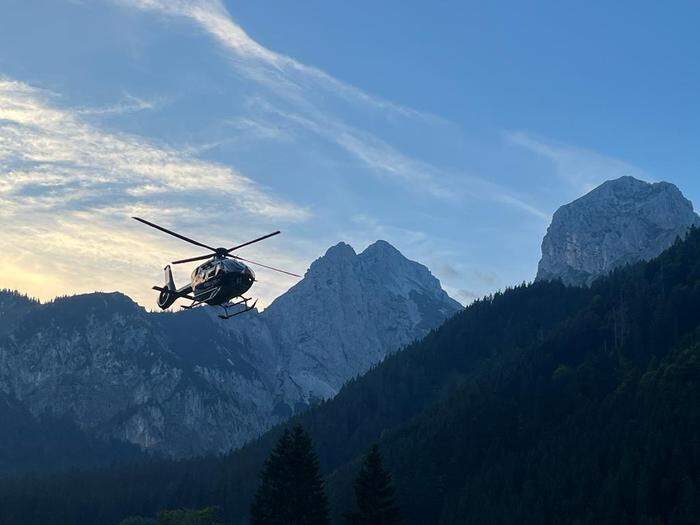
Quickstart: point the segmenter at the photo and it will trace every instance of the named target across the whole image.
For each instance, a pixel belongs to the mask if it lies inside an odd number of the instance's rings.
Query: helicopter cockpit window
[[[243,265],[236,261],[234,260],[228,259],[222,262],[225,264],[225,267],[227,271],[235,272],[239,272],[243,270]]]

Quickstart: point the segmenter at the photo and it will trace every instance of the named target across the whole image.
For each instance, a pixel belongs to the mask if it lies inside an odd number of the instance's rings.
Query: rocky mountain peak
[[[399,258],[406,259],[401,252],[388,242],[384,240],[377,240],[366,248],[360,255],[366,258],[374,257],[377,258]]]
[[[287,385],[290,396],[308,400],[333,396],[348,378],[358,375],[396,349],[425,334],[461,308],[460,304],[450,298],[425,266],[408,259],[386,241],[377,241],[358,255],[348,244],[341,243],[328,250],[325,255],[313,263],[305,278],[269,306],[262,315],[273,334],[272,338],[281,343],[277,351],[282,361],[285,376],[278,381]]]
[[[355,250],[348,244],[344,242],[340,242],[335,245],[329,248],[321,259],[333,260],[354,257],[356,254]]]
[[[250,313],[224,322],[208,307],[175,313],[149,313],[121,293],[97,293],[61,298],[44,305],[10,294],[0,294],[0,390],[35,416],[47,412],[71,419],[86,435],[124,440],[145,449],[176,456],[224,451],[242,444],[315,400],[335,395],[346,381],[361,373],[411,341],[420,338],[462,307],[448,296],[425,266],[410,260],[385,241],[378,241],[358,255],[348,243],[338,243],[312,264],[306,276],[261,313]],[[10,303],[25,302],[28,308],[15,308]]]
[[[670,246],[677,237],[685,235],[691,226],[700,225],[700,219],[694,211],[692,204],[675,185],[667,182],[648,183],[629,176],[607,181],[580,198],[559,208],[555,213],[542,243],[542,257],[539,264],[537,280],[561,279],[564,283],[572,285],[588,285],[597,277],[625,264],[653,258]]]
[[[324,255],[313,261],[309,268],[308,273],[306,277],[329,272],[334,272],[345,266],[353,264],[357,254],[353,248],[348,244],[344,242],[341,242],[328,248]]]

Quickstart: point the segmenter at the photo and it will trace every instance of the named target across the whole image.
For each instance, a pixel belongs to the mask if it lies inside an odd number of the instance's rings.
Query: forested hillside
[[[403,516],[408,523],[696,523],[700,495],[700,231],[695,230],[655,260],[620,269],[585,289],[544,282],[524,285],[476,302],[419,342],[388,358],[362,377],[351,382],[335,397],[297,418],[313,437],[327,480],[332,512],[337,519],[351,504],[351,486],[361,452],[376,441],[393,476]],[[227,523],[245,523],[262,464],[282,429],[278,427],[255,442],[225,457],[178,462],[160,462],[39,479],[7,480],[0,484],[0,523],[116,523],[126,515],[151,514],[164,507],[221,505]]]
[[[3,427],[0,437],[0,472],[7,474],[20,474],[33,471],[44,473],[65,470],[71,467],[93,467],[147,459],[148,455],[132,445],[114,440],[102,440],[90,437],[78,428],[72,421],[49,414],[36,418],[19,403],[0,392],[0,421]]]

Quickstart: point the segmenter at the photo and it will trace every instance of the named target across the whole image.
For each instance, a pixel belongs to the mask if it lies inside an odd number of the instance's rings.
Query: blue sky
[[[240,2],[209,0],[3,0],[0,33],[0,283],[46,299],[59,294],[118,289],[152,308],[151,284],[160,281],[164,262],[200,252],[127,219],[134,213],[218,245],[229,245],[280,228],[284,235],[246,250],[245,256],[301,272],[330,245],[346,240],[359,251],[378,238],[386,239],[411,258],[426,263],[460,302],[534,278],[541,240],[554,210],[609,178],[627,175],[676,183],[692,201],[700,201],[700,101],[700,51],[695,27],[700,11],[694,3],[610,2],[299,2]],[[259,270],[257,290],[266,304],[293,283],[293,279]],[[175,281],[183,281],[191,268],[179,268]]]

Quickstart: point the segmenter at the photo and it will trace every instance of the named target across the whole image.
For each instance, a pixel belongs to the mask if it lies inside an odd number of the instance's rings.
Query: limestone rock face
[[[623,177],[604,183],[579,199],[561,207],[556,211],[542,243],[542,257],[539,263],[537,280],[547,280],[560,279],[566,284],[578,286],[588,285],[599,276],[606,274],[615,268],[626,264],[654,258],[670,246],[678,236],[684,236],[691,226],[700,226],[700,218],[693,210],[692,204],[675,185],[665,182],[649,183],[630,177]]]
[[[443,291],[438,280],[423,266],[407,259],[386,242],[378,241],[359,255],[348,245],[340,242],[312,264],[304,278],[261,313],[252,312],[223,322],[209,306],[179,313],[148,313],[122,294],[97,293],[58,299],[43,305],[9,292],[0,292],[0,393],[37,417],[47,414],[72,420],[89,436],[122,440],[153,452],[178,457],[229,450],[242,444],[312,402],[333,396],[348,379],[360,374],[392,352],[426,333],[462,308]]]
[[[386,241],[377,241],[358,256],[348,244],[341,243],[329,249],[325,256],[314,262],[303,280],[274,302],[262,315],[278,345],[281,373],[280,380],[296,391],[294,395],[306,400],[329,397],[335,394],[346,380],[367,370],[391,352],[424,335],[462,307],[443,291],[439,282],[426,267],[407,259]]]

